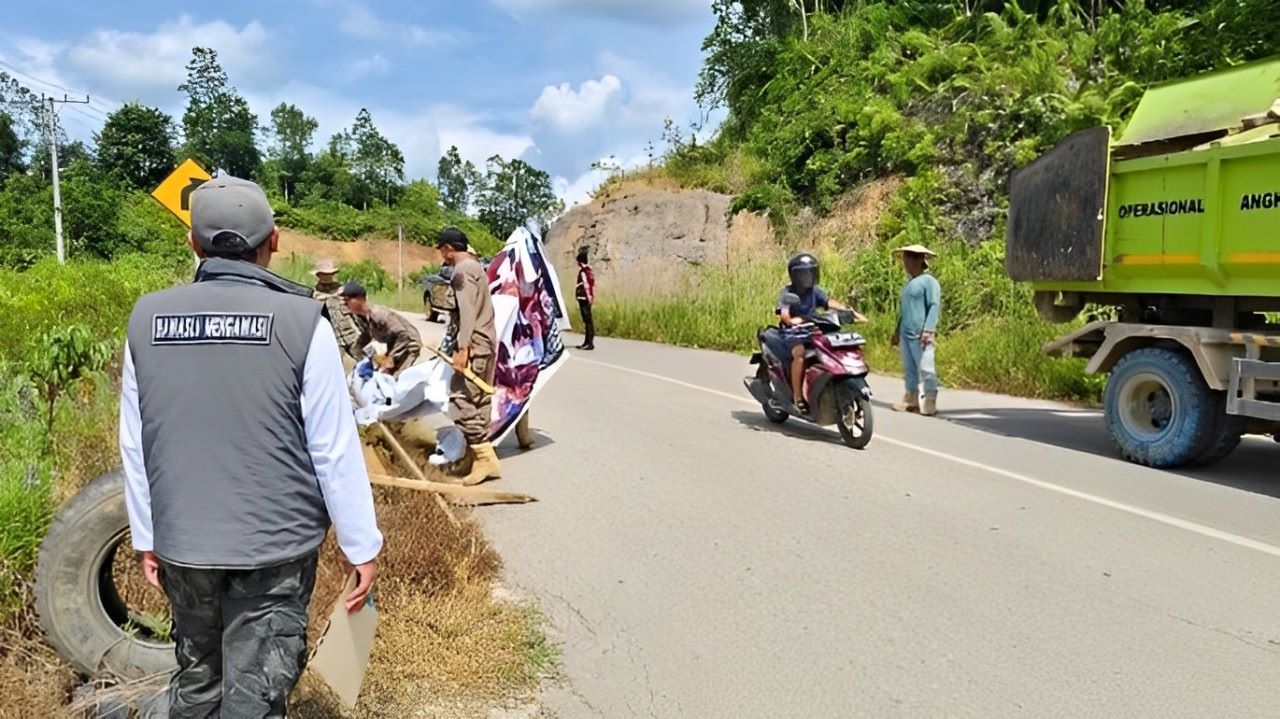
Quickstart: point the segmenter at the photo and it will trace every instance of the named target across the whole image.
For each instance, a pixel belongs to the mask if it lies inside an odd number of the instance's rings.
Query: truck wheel
[[[1129,352],[1116,364],[1107,382],[1104,400],[1105,418],[1122,455],[1129,461],[1157,468],[1177,467],[1196,461],[1209,449],[1218,412],[1216,398],[1204,381],[1194,361],[1184,352],[1158,347],[1147,347]]]
[[[1230,455],[1240,443],[1244,430],[1244,421],[1242,417],[1226,414],[1225,410],[1226,400],[1225,393],[1215,392],[1216,408],[1218,412],[1207,449],[1194,461],[1197,466],[1207,466],[1215,463]]]
[[[171,672],[176,666],[173,644],[167,641],[167,602],[162,594],[142,581],[127,541],[129,528],[125,505],[123,471],[115,470],[96,478],[60,509],[41,545],[36,574],[36,609],[48,642],[64,660],[86,675],[105,673],[128,681]],[[154,610],[151,614],[132,604],[140,604]]]

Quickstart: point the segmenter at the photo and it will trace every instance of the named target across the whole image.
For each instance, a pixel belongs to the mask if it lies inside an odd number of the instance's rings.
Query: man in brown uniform
[[[456,299],[452,320],[457,329],[456,345],[452,363],[455,371],[452,382],[450,401],[455,414],[454,421],[465,437],[474,457],[471,470],[462,480],[464,484],[475,484],[500,476],[500,464],[488,437],[491,412],[491,397],[463,375],[463,370],[467,368],[490,385],[494,382],[496,339],[493,307],[489,290],[489,278],[485,269],[468,250],[468,240],[462,231],[452,226],[441,231],[437,245],[444,263],[453,267],[451,283]]]
[[[346,307],[340,295],[341,286],[336,279],[338,268],[332,259],[323,259],[316,263],[313,270],[316,281],[313,290],[313,297],[324,304],[340,348],[345,354],[343,361],[344,367],[349,371],[356,360],[360,360],[362,347],[359,343],[361,328],[355,317]]]
[[[396,376],[415,363],[421,351],[420,336],[416,329],[397,313],[385,307],[370,305],[365,288],[357,282],[350,281],[341,289],[341,296],[348,310],[362,321],[363,328],[357,345],[362,348],[372,341],[382,342],[387,348],[384,363],[379,370]]]

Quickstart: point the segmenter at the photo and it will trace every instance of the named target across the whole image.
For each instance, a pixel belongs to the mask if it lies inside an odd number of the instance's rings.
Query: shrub
[[[355,263],[340,265],[338,276],[339,281],[343,282],[354,280],[362,284],[369,293],[379,293],[394,288],[395,284],[391,277],[375,260],[365,259]]]

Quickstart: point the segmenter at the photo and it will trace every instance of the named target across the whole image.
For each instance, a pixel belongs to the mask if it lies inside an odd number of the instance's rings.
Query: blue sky
[[[432,177],[440,152],[453,144],[478,165],[489,155],[519,156],[550,172],[568,202],[580,201],[601,178],[588,170],[591,162],[614,154],[624,165],[643,162],[645,141],[659,139],[664,116],[686,125],[701,115],[691,96],[701,62],[700,43],[713,24],[709,0],[476,0],[469,2],[386,0],[299,0],[292,2],[225,0],[217,3],[67,2],[55,14],[38,2],[8,3],[0,29],[0,65],[37,91],[90,93],[94,104],[61,111],[64,124],[73,136],[87,138],[120,103],[135,100],[163,108],[179,120],[186,100],[178,91],[193,44],[215,47],[231,80],[263,120],[279,101],[293,102],[320,121],[317,143],[350,123],[361,106],[369,108],[377,125],[405,151],[408,175]]]

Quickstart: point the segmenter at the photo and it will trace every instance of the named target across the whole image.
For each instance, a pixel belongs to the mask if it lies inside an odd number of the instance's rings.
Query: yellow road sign
[[[190,227],[190,197],[192,192],[212,176],[191,158],[182,163],[163,181],[150,194],[187,226]]]

